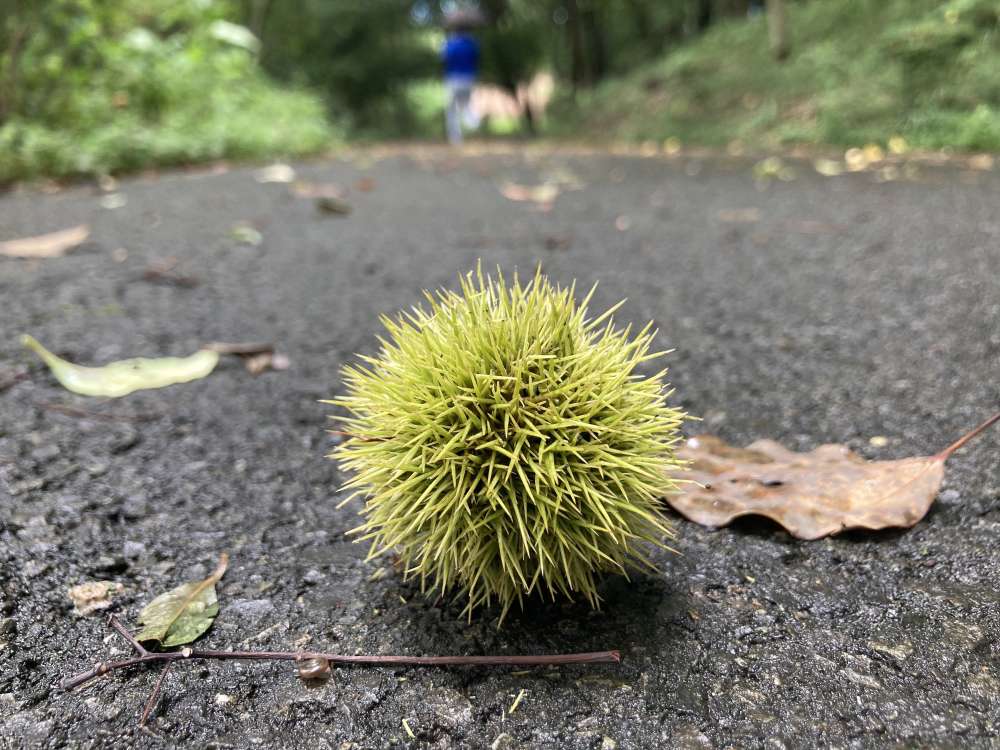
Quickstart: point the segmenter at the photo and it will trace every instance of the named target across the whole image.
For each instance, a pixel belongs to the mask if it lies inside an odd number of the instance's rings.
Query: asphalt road
[[[721,531],[678,521],[682,556],[658,554],[662,575],[605,581],[603,611],[538,601],[497,628],[496,611],[461,618],[461,603],[433,602],[344,534],[357,523],[357,503],[342,508],[322,399],[340,392],[339,366],[375,349],[380,316],[418,303],[422,290],[450,284],[477,262],[530,272],[538,261],[555,280],[598,286],[596,308],[628,298],[621,321],[657,321],[679,403],[705,421],[688,429],[712,432],[738,444],[769,436],[799,450],[842,441],[871,459],[931,454],[1000,407],[1000,175],[926,166],[906,179],[883,181],[873,172],[821,178],[804,162],[791,181],[755,182],[751,162],[685,156],[669,159],[535,150],[455,156],[443,150],[410,148],[296,165],[300,179],[343,186],[351,215],[324,214],[283,184],[259,184],[251,167],[124,179],[111,203],[94,185],[0,196],[0,240],[90,223],[92,238],[67,257],[40,261],[0,258],[0,379],[27,368],[29,376],[0,393],[0,747],[370,748],[401,746],[449,748],[1000,747],[1000,429],[985,435],[950,460],[945,485],[931,514],[912,530],[797,542],[769,523],[746,521]],[[510,654],[621,649],[622,664],[564,668],[340,668],[324,686],[304,686],[288,664],[184,663],[171,671],[145,731],[136,724],[157,673],[134,669],[67,695],[55,683],[127,648],[106,629],[101,614],[76,617],[66,589],[90,579],[120,582],[113,608],[130,624],[152,596],[210,571],[222,550],[233,558],[219,590],[221,612],[203,647],[415,654]],[[233,359],[201,381],[107,401],[68,394],[17,343],[24,331],[79,363],[190,353],[205,341],[269,341],[289,357],[290,369],[252,377]],[[501,196],[502,183],[538,184],[547,178],[564,186],[549,212]],[[197,287],[143,280],[149,266],[169,258]],[[245,221],[261,232],[260,245],[240,244],[231,229]]]

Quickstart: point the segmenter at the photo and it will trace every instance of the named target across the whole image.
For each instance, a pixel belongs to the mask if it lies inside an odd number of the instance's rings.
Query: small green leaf
[[[22,338],[23,345],[35,352],[48,366],[57,380],[68,390],[85,396],[121,397],[138,390],[153,389],[203,378],[212,372],[219,360],[219,352],[201,350],[187,357],[141,358],[128,359],[110,363],[102,367],[87,367],[75,365],[50,352],[31,336],[25,334]]]
[[[241,245],[258,246],[263,242],[263,235],[251,225],[241,223],[233,226],[230,232],[231,238]]]
[[[228,555],[223,553],[216,569],[207,579],[187,583],[157,597],[141,611],[138,622],[145,627],[136,637],[140,642],[157,641],[163,648],[191,643],[208,630],[220,610],[214,585],[223,577],[228,564]]]

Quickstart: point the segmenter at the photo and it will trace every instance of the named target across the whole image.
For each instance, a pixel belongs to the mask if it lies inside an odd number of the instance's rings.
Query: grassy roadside
[[[778,148],[794,144],[860,145],[900,138],[916,149],[1000,150],[1000,4],[987,0],[851,0],[815,1],[791,4],[789,22],[793,46],[791,58],[780,64],[769,53],[765,18],[732,19],[624,78],[610,81],[571,104],[563,102],[554,109],[553,133],[636,140],[676,138],[685,143],[719,146],[738,141],[751,147]]]

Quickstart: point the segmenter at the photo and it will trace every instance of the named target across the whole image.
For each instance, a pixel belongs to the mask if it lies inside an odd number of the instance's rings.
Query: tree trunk
[[[593,86],[603,78],[606,72],[606,55],[603,31],[598,9],[592,3],[588,3],[586,10],[580,13],[586,46],[588,51],[587,58],[587,84]]]
[[[714,17],[713,0],[698,0],[695,23],[696,30],[700,33],[705,31],[711,24]]]
[[[18,76],[21,64],[20,57],[23,43],[27,37],[27,25],[16,28],[9,39],[9,47],[6,53],[8,59],[4,61],[0,60],[0,85],[0,124],[6,122],[11,116],[17,112],[18,84]]]
[[[780,61],[786,59],[790,53],[790,43],[787,30],[786,13],[784,0],[767,0],[766,8],[771,51],[775,58]]]
[[[574,94],[578,88],[587,84],[588,68],[585,51],[585,43],[578,0],[568,0],[567,5],[568,16],[566,28],[569,39],[571,54],[571,71],[570,76]]]

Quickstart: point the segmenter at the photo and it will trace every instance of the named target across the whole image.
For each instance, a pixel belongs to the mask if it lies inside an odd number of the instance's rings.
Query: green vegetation
[[[766,148],[795,143],[854,145],[884,142],[899,134],[913,147],[1000,150],[1000,5],[992,0],[816,0],[788,4],[788,26],[792,47],[791,55],[781,63],[770,54],[764,16],[719,21],[703,35],[680,45],[655,62],[578,97],[577,106],[563,103],[556,132],[659,140],[674,136],[683,142],[722,145],[735,141]]]
[[[229,20],[226,4],[191,0],[58,0],[36,3],[0,0],[0,182],[40,175],[65,176],[96,174],[222,158],[253,158],[285,154],[301,154],[323,148],[333,137],[320,99],[300,91],[278,88],[258,69],[255,37]]]
[[[258,159],[307,154],[343,138],[441,137],[445,99],[438,60],[447,8],[472,7],[481,11],[482,78],[528,106],[499,105],[481,135],[545,133],[556,136],[663,140],[722,145],[735,141],[768,148],[797,143],[856,145],[902,136],[913,147],[1000,150],[1000,5],[994,0],[780,0],[787,14],[771,14],[791,52],[780,61],[773,55],[765,15],[748,15],[754,0],[407,0],[51,0],[0,0],[0,184],[36,176],[75,177],[218,159]],[[524,96],[524,86],[543,70],[556,81],[556,102],[543,119],[540,99]]]
[[[419,577],[423,588],[442,593],[455,586],[468,595],[468,610],[497,600],[503,613],[532,593],[583,598],[596,607],[598,578],[604,572],[650,565],[641,548],[672,536],[659,500],[675,486],[665,470],[677,464],[673,449],[684,414],[666,405],[665,370],[649,377],[638,374],[639,365],[662,355],[648,353],[655,333],[648,326],[630,340],[628,330],[614,329],[610,311],[588,321],[585,300],[577,306],[573,289],[559,289],[538,273],[528,285],[484,278],[481,272],[462,279],[461,294],[445,291],[429,297],[430,310],[416,309],[394,321],[384,319],[388,334],[377,357],[365,357],[366,366],[345,368],[346,395],[331,402],[348,410],[344,425],[352,436],[334,454],[354,476],[346,487],[366,496],[364,531],[374,554],[397,550],[407,575]]]

